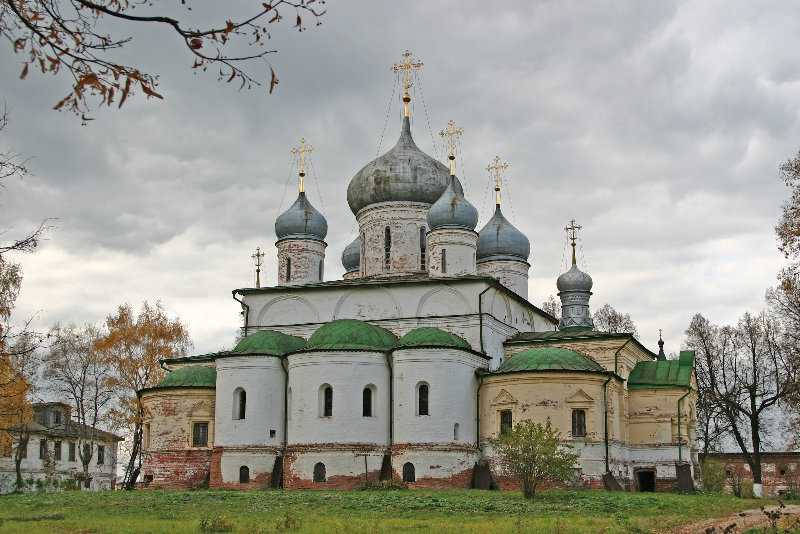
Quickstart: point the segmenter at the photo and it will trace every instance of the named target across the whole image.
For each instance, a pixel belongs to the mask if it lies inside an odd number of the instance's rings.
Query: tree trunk
[[[136,479],[138,478],[139,470],[137,467],[137,463],[139,459],[142,442],[142,425],[138,423],[134,426],[134,431],[132,437],[132,448],[131,453],[125,473],[125,479],[123,485],[126,490],[131,490],[135,488]]]
[[[762,484],[762,470],[761,461],[760,438],[759,432],[760,424],[759,416],[755,413],[751,418],[751,438],[753,446],[752,463],[751,467],[752,471],[754,484]]]
[[[21,463],[23,459],[22,451],[28,448],[29,434],[20,436],[14,456],[16,480],[15,487],[15,491],[19,492],[23,491],[24,482],[21,470]]]
[[[535,483],[527,478],[523,478],[523,493],[525,498],[528,499],[533,500],[535,496],[535,490],[536,488]]]

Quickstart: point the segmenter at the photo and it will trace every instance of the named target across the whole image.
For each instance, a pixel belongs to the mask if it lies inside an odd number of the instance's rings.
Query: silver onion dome
[[[591,291],[593,284],[592,279],[590,275],[580,270],[574,262],[570,269],[566,272],[560,275],[557,280],[557,288],[559,292],[569,292],[574,291],[587,292]]]
[[[530,243],[527,237],[510,223],[503,215],[498,204],[493,216],[479,232],[476,257],[477,261],[486,260],[504,260],[527,261],[530,254]]]
[[[356,214],[362,209],[372,204],[390,201],[408,201],[432,204],[442,195],[449,182],[449,170],[445,165],[421,151],[416,145],[411,134],[409,117],[403,117],[401,136],[394,147],[365,166],[355,174],[348,186],[347,199],[352,212]]]
[[[345,247],[342,254],[342,263],[346,272],[352,272],[360,270],[361,238],[357,236],[352,242]]]
[[[327,234],[327,222],[324,216],[312,206],[304,192],[300,192],[295,202],[283,213],[276,219],[275,226],[276,235],[279,240],[288,238],[324,240]]]
[[[430,208],[427,215],[428,225],[430,229],[453,227],[474,230],[478,222],[478,211],[464,196],[462,187],[455,176],[451,176],[450,182],[445,190],[439,198]]]

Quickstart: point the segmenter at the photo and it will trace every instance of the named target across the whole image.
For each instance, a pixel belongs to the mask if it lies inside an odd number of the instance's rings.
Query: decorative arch
[[[353,290],[344,293],[339,299],[334,309],[333,320],[340,319],[385,319],[402,317],[402,308],[389,290],[375,286],[371,286],[367,289]]]
[[[255,326],[265,326],[283,321],[285,322],[285,317],[293,317],[295,323],[320,323],[319,314],[315,307],[306,299],[297,295],[281,295],[267,302],[258,314],[256,319],[257,323]],[[268,316],[278,317],[278,321],[269,321]]]
[[[313,472],[313,481],[316,483],[322,483],[326,482],[326,467],[324,463],[320,462],[315,464]]]
[[[433,315],[445,315],[452,314],[452,310],[466,310],[462,313],[474,313],[473,306],[461,292],[449,286],[440,286],[431,290],[422,296],[417,307],[416,314],[417,317],[423,317]]]
[[[239,483],[245,484],[250,482],[250,476],[249,467],[247,466],[240,466],[239,471]]]

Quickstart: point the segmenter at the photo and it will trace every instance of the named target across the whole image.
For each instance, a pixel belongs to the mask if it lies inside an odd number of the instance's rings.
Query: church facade
[[[676,361],[650,351],[631,335],[594,331],[590,313],[591,277],[579,269],[574,254],[576,226],[572,225],[573,266],[556,280],[563,316],[553,317],[528,301],[528,279],[531,263],[529,240],[506,218],[501,208],[499,157],[488,169],[496,175],[494,215],[478,232],[478,212],[467,199],[456,174],[454,138],[461,132],[452,123],[442,134],[449,139],[449,167],[419,150],[412,137],[407,79],[404,75],[404,112],[396,145],[358,171],[349,184],[347,198],[360,232],[343,253],[344,279],[325,281],[327,221],[304,194],[305,146],[298,148],[300,191],[294,204],[276,220],[278,285],[232,290],[245,318],[240,341],[230,350],[163,361],[170,374],[157,386],[139,392],[145,409],[144,484],[155,487],[217,487],[352,488],[366,480],[397,478],[417,487],[479,487],[512,485],[494,466],[490,440],[523,420],[550,421],[579,455],[574,484],[591,487],[614,486],[643,490],[672,488],[681,477],[693,479],[696,462],[694,354],[684,351]]]

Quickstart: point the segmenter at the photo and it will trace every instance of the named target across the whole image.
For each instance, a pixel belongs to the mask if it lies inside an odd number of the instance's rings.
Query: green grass
[[[410,490],[400,491],[208,491],[182,492],[152,491],[87,493],[72,492],[0,496],[0,532],[29,534],[37,532],[70,533],[132,533],[167,532],[171,534],[203,532],[201,524],[229,525],[231,532],[248,533],[277,532],[381,532],[492,533],[496,532],[629,533],[659,531],[695,520],[720,516],[761,505],[765,501],[750,501],[722,495],[697,495],[622,493],[598,491],[542,491],[533,502],[525,501],[519,493],[469,490],[435,491]]]

